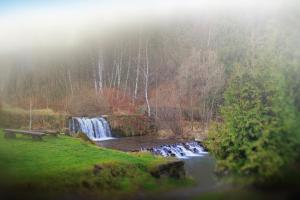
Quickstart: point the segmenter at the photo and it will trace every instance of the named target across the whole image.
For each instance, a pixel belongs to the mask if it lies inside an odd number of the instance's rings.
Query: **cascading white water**
[[[108,123],[104,118],[100,117],[93,118],[79,117],[72,117],[69,121],[69,128],[71,133],[75,133],[80,132],[85,133],[91,140],[95,141],[99,141],[104,140],[113,139],[110,128]]]
[[[157,147],[150,148],[149,151],[157,155],[161,155],[165,157],[170,156],[174,156],[178,158],[187,158],[197,156],[202,156],[208,153],[208,152],[205,151],[202,146],[198,145],[200,144],[196,142],[187,142],[185,143],[181,143],[168,145],[164,145]]]

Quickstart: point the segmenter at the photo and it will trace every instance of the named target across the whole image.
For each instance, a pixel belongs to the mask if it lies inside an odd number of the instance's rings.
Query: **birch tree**
[[[137,60],[136,73],[135,86],[134,93],[134,97],[133,102],[134,100],[134,103],[137,98],[138,87],[139,77],[140,70],[141,54],[141,39],[139,35],[138,50],[138,56]]]
[[[102,93],[103,91],[103,57],[101,53],[99,53],[98,60],[98,69],[99,83],[98,81],[99,92]]]
[[[149,103],[148,94],[148,90],[149,74],[149,64],[148,49],[148,45],[149,41],[147,39],[145,46],[145,61],[146,61],[144,73],[145,81],[145,96],[147,107],[147,113],[150,118],[151,115],[151,109]]]

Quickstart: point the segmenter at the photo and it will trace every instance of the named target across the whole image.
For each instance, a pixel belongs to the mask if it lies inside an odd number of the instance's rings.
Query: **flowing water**
[[[172,144],[168,144],[157,147],[150,148],[149,151],[157,155],[161,155],[165,157],[169,156],[173,156],[178,158],[181,159],[187,159],[193,157],[200,157],[207,154],[209,152],[206,152],[202,146],[198,143],[194,141],[190,142],[188,142]]]
[[[81,117],[72,117],[69,121],[69,128],[70,132],[74,134],[75,133],[81,132],[87,135],[91,140],[96,141],[100,141],[104,140],[113,139],[111,132],[110,127],[108,123],[104,118],[100,117],[91,118]]]

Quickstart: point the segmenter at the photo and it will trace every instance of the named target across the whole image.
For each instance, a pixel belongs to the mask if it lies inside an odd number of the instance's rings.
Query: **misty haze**
[[[295,199],[300,197],[300,24],[300,3],[295,0],[209,0],[152,0],[98,0],[39,0],[0,0],[0,196],[4,199],[187,199]]]

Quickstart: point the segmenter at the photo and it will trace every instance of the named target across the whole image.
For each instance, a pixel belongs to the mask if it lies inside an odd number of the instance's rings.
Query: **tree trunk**
[[[129,74],[131,66],[131,55],[129,55],[128,62],[127,72],[126,77],[124,91],[123,99],[124,98],[126,93],[127,93],[127,88],[128,84]]]
[[[33,129],[32,128],[32,99],[30,98],[29,112],[29,130]]]
[[[102,57],[103,56],[99,55],[98,62],[98,68],[99,82],[99,92],[102,93],[103,87],[103,68],[101,63],[102,61]]]
[[[148,52],[148,39],[146,43],[146,48],[145,52],[146,56],[146,63],[145,78],[145,95],[147,106],[148,114],[149,118],[151,116],[151,112],[148,98],[148,87],[149,71],[149,67]]]
[[[194,118],[193,103],[193,95],[190,95],[190,100],[191,114],[191,129],[193,132],[194,126]]]
[[[72,97],[74,93],[73,91],[73,88],[71,76],[70,70],[68,70],[68,76],[70,87]]]
[[[93,74],[94,80],[95,96],[96,95],[98,94],[98,86],[97,82],[96,69],[95,70]]]
[[[140,63],[141,55],[141,44],[140,44],[141,42],[139,37],[139,45],[138,54],[138,58],[136,72],[135,88],[134,93],[134,103],[137,97],[138,86],[139,78]]]

